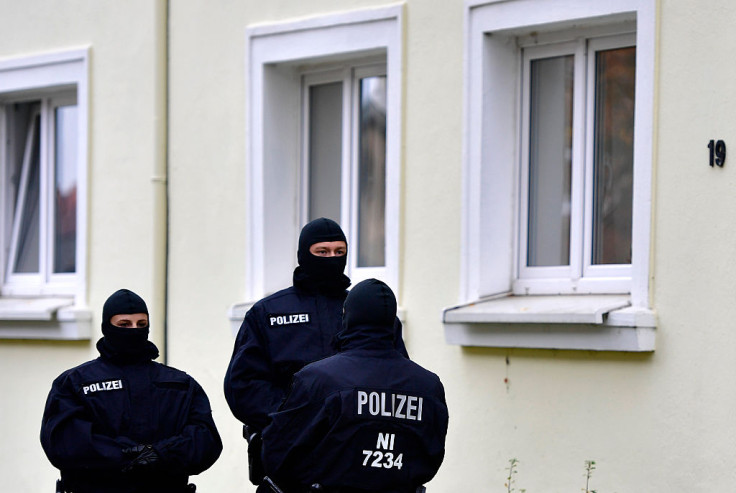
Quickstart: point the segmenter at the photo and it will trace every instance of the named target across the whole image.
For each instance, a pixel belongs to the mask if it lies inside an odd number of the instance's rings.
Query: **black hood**
[[[159,353],[155,345],[148,340],[150,324],[144,327],[116,327],[111,322],[111,318],[116,315],[144,313],[148,316],[148,310],[145,302],[138,294],[126,289],[120,289],[111,295],[104,304],[102,318],[102,332],[104,337],[98,341],[97,348],[101,355],[107,358],[122,362],[155,359]]]
[[[343,329],[338,335],[338,341],[340,350],[359,346],[366,347],[379,347],[394,348],[394,323],[397,311],[397,302],[392,290],[382,281],[375,279],[367,279],[357,284],[349,293],[344,303],[343,322]]]
[[[294,285],[303,289],[329,295],[343,295],[344,291],[350,284],[350,280],[344,273],[347,259],[347,255],[336,257],[319,257],[311,254],[309,250],[312,245],[322,242],[343,241],[347,244],[346,236],[339,225],[335,221],[322,217],[309,222],[303,227],[300,235],[297,256],[299,265],[294,272]]]

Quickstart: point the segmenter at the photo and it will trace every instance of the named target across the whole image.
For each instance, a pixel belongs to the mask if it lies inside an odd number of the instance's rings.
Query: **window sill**
[[[629,295],[515,296],[504,295],[442,310],[447,343],[464,346],[609,351],[650,352],[655,350],[656,317],[651,310],[630,306]]]
[[[38,297],[2,297],[0,301],[0,339],[31,339],[54,340],[90,340],[91,330],[92,312],[85,307],[75,306],[73,298],[69,297],[42,298]]]
[[[242,302],[231,305],[227,313],[231,331],[233,338],[237,336],[240,327],[247,312],[255,303],[255,301],[251,301],[249,302]]]

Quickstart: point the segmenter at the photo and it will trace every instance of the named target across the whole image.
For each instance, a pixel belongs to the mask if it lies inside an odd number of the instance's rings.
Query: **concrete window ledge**
[[[247,312],[255,303],[255,301],[251,301],[247,302],[242,302],[231,305],[227,314],[230,325],[231,332],[233,337],[237,336],[240,327]]]
[[[464,346],[611,351],[640,352],[652,352],[655,348],[656,316],[650,309],[631,307],[629,295],[512,296],[506,295],[443,309],[443,321],[447,343]]]
[[[54,340],[87,340],[91,338],[92,312],[87,307],[74,306],[74,299],[70,297],[3,297],[0,301],[0,339],[31,339]]]

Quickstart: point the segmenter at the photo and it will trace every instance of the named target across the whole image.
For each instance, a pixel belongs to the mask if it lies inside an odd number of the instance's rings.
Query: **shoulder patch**
[[[120,390],[124,388],[122,379],[118,379],[116,380],[111,380],[92,383],[83,386],[82,389],[83,394],[86,395],[92,393],[108,391],[116,390]]]
[[[268,322],[270,327],[288,325],[310,323],[310,313],[296,313],[294,314],[270,314],[267,316]]]

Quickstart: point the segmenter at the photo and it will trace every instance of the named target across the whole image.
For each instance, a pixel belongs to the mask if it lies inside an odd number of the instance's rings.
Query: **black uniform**
[[[80,493],[185,492],[189,476],[204,471],[216,461],[222,450],[222,443],[211,414],[209,401],[201,386],[186,373],[153,361],[159,355],[156,346],[147,340],[148,329],[122,328],[111,327],[103,313],[103,337],[97,344],[100,357],[64,372],[54,381],[46,403],[41,430],[41,443],[51,463],[60,470],[66,491]],[[121,291],[114,295],[126,297],[135,293]]]
[[[262,430],[268,423],[268,414],[276,410],[284,398],[294,373],[308,363],[335,354],[333,340],[341,325],[342,307],[346,294],[345,290],[332,296],[328,296],[292,286],[259,301],[247,312],[237,337],[233,357],[227,372],[225,387],[225,394],[234,416],[254,430]]]
[[[309,251],[310,245],[325,241],[347,241],[340,226],[330,219],[320,218],[305,225],[300,235],[297,255],[299,264],[294,273],[292,286],[258,301],[246,314],[237,336],[224,384],[225,397],[234,416],[244,423],[244,435],[249,441],[250,480],[257,485],[263,477],[260,468],[260,431],[270,422],[269,414],[276,411],[285,397],[294,373],[305,365],[336,353],[335,338],[341,327],[343,306],[350,280],[343,273],[346,263],[346,256],[325,258],[313,256]],[[408,358],[401,334],[401,324],[395,317],[394,335],[396,347]]]
[[[311,484],[320,483],[326,491],[355,492],[412,492],[435,475],[443,460],[448,417],[443,385],[436,375],[404,357],[394,349],[392,321],[396,310],[396,302],[389,288],[379,281],[372,279],[360,283],[350,292],[345,303],[345,328],[339,335],[340,353],[307,366],[295,375],[290,393],[278,412],[271,415],[271,423],[263,432],[263,462],[267,474],[288,493],[306,491]]]

